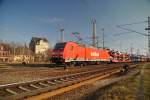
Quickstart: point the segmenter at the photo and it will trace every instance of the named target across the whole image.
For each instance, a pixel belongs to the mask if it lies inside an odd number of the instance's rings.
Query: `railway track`
[[[105,68],[98,69],[90,71],[84,72],[73,74],[66,75],[62,76],[49,78],[38,80],[31,81],[18,83],[8,84],[4,85],[0,85],[0,100],[9,100],[24,99],[31,96],[40,94],[41,93],[56,90],[60,88],[69,86],[70,85],[82,82],[86,80],[87,80],[101,76],[100,77],[102,78],[110,76],[113,74],[119,73],[121,69],[118,65],[117,67]],[[134,67],[136,66],[131,66]]]
[[[55,77],[51,78],[38,80],[32,81],[27,82],[17,83],[2,85],[0,87],[0,100],[5,100],[20,99],[25,98],[29,96],[36,95],[39,93],[41,93],[58,89],[59,88],[67,86],[73,84],[78,83],[85,80],[93,78],[99,76],[111,74],[115,72],[119,72],[118,66],[113,68],[107,68],[96,70],[85,72],[73,74],[63,76],[59,77]]]
[[[22,82],[28,81],[41,79],[43,78],[47,78],[59,76],[71,74],[74,74],[80,72],[85,72],[85,71],[97,69],[107,67],[120,66],[122,66],[117,64],[115,65],[109,64],[105,65],[107,64],[103,64],[99,65],[89,65],[82,67],[76,66],[78,67],[71,67],[67,68],[67,71],[62,68],[56,67],[58,68],[44,68],[46,67],[42,68],[43,67],[39,68],[31,68],[33,67],[28,68],[25,67],[21,68],[23,67],[16,68],[14,67],[15,68],[5,69],[1,69],[0,67],[0,85],[13,83]]]

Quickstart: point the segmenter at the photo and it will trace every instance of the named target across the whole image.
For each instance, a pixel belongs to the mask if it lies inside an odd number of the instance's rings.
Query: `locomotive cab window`
[[[64,48],[66,44],[67,43],[57,43],[54,48],[56,50],[60,49],[64,49]]]

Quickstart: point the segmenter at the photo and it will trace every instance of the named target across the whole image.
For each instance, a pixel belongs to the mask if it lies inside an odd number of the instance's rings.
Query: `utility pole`
[[[104,48],[104,27],[102,30],[103,40],[102,44],[103,42],[103,50]]]
[[[141,50],[137,49],[137,55],[140,55],[140,51]]]
[[[92,31],[93,35],[92,33],[92,38],[93,42],[92,40],[93,43],[92,44],[95,48],[96,46],[96,20],[94,18],[92,21]]]
[[[145,28],[145,30],[148,30],[148,56],[150,59],[150,17],[148,15],[148,28]]]
[[[64,29],[62,29],[64,28],[60,29],[61,34],[60,41],[60,42],[64,42]]]
[[[119,43],[119,50],[117,51],[121,51],[119,52],[123,51],[122,47],[122,43]]]
[[[133,52],[133,43],[129,44],[131,45],[130,48],[130,53],[132,56]]]

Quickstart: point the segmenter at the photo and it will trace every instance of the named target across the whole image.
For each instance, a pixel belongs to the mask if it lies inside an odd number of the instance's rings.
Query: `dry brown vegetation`
[[[107,89],[104,89],[102,94],[100,95],[97,94],[95,99],[98,100],[138,100],[136,99],[141,100],[150,100],[150,76],[149,78],[150,74],[150,64],[147,64],[143,70],[144,73],[134,77],[127,79],[128,80],[123,80],[119,82],[118,83],[113,85]]]

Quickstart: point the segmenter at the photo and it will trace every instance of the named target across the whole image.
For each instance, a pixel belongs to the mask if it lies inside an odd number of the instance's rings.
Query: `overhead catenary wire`
[[[133,32],[130,32],[126,31],[128,32],[117,33],[112,36],[119,36],[123,34],[131,33]]]
[[[145,23],[149,21],[138,21],[140,22],[128,23],[130,24],[117,25],[116,26],[121,29],[128,31],[124,33],[136,33],[141,35],[148,36],[148,34],[146,33],[142,33],[131,29],[124,27],[127,26],[138,24]],[[118,34],[121,35],[121,33]],[[122,34],[124,34],[123,32]],[[115,35],[117,35],[116,33]]]
[[[150,25],[150,17],[148,17],[148,21],[143,21],[133,23],[121,25],[117,25],[118,28],[125,30],[132,33],[136,33],[141,35],[149,37],[148,38],[148,47],[149,55],[148,55],[150,58],[150,37],[149,39],[150,35],[150,33],[149,35],[150,31],[149,33],[150,27],[149,29]],[[135,25],[136,24],[147,23],[148,22],[148,28],[144,29],[147,30],[148,30],[148,34],[146,33],[139,32],[132,29],[130,29],[124,26]]]
[[[139,32],[136,31],[128,28],[122,27],[118,25],[117,26],[118,28],[129,31],[131,33],[136,33],[141,35],[148,36],[148,34]]]
[[[129,23],[129,24],[117,25],[119,26],[123,26],[132,25],[144,23],[147,23],[149,21],[138,21],[140,22]]]

